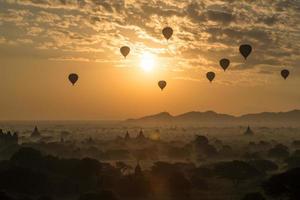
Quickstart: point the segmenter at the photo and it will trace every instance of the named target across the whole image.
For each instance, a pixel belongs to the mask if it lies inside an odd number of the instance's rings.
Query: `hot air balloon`
[[[214,72],[208,72],[206,75],[207,79],[211,82],[214,80],[215,76],[216,76]]]
[[[120,48],[120,51],[122,55],[126,58],[127,56],[130,52],[130,47],[126,46],[124,46]]]
[[[281,71],[281,76],[285,79],[287,79],[290,73],[289,70],[285,69]]]
[[[225,72],[228,67],[229,67],[230,63],[230,60],[225,58],[224,58],[222,59],[221,59],[219,63],[220,63],[220,65],[223,69]]]
[[[244,44],[240,46],[239,50],[242,55],[245,59],[245,61],[250,54],[251,54],[252,50],[252,49],[251,45],[247,44]]]
[[[166,87],[167,83],[166,81],[162,80],[158,82],[158,85],[162,91],[165,87]]]
[[[173,33],[173,29],[170,27],[165,27],[162,31],[162,33],[167,40],[168,40],[172,37]]]
[[[73,73],[71,73],[68,78],[69,80],[72,84],[72,85],[76,85],[74,84],[78,81],[79,77],[77,74]]]

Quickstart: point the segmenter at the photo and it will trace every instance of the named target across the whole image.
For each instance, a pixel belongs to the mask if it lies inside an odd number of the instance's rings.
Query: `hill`
[[[145,125],[155,126],[166,125],[172,125],[195,126],[225,126],[246,125],[250,124],[260,126],[300,126],[300,110],[293,110],[286,112],[267,112],[251,114],[247,114],[239,116],[235,116],[226,114],[217,113],[213,111],[199,112],[193,111],[174,116],[167,112],[160,113],[153,115],[143,117],[136,119],[129,119],[125,121],[126,124]]]

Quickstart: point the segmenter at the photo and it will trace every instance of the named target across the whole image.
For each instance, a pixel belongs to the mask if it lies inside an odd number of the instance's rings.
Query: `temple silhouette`
[[[141,140],[141,141],[146,139],[146,136],[145,138],[144,134],[142,130],[140,130],[139,134],[136,138],[137,140]]]
[[[144,134],[143,130],[140,130],[138,134],[135,138],[130,136],[130,132],[129,134],[128,130],[123,138],[121,137],[118,138],[125,140],[126,141],[130,141],[134,140],[139,141],[145,141],[149,139],[150,138],[147,138]]]
[[[31,138],[40,138],[41,137],[41,133],[39,131],[37,126],[36,125],[31,135]]]
[[[254,133],[250,127],[249,125],[244,133],[244,135],[254,135]]]

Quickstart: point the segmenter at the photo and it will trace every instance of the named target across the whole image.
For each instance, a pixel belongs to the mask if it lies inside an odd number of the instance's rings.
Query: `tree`
[[[290,169],[300,167],[300,155],[295,155],[297,156],[292,155],[294,156],[291,156],[284,161],[288,164],[288,168]]]
[[[0,171],[0,188],[13,193],[17,193],[30,195],[43,194],[48,191],[47,185],[48,187],[48,181],[47,177],[45,173],[39,172],[28,168],[18,167],[14,167],[14,166],[2,171]]]
[[[195,153],[196,159],[201,160],[208,158],[210,158],[216,156],[218,152],[214,146],[209,144],[209,141],[207,137],[199,135],[197,135],[194,141],[193,141],[186,146],[186,147],[191,148],[193,148],[189,150],[191,150]]]
[[[275,163],[269,160],[265,160],[262,159],[258,160],[252,160],[248,161],[249,164],[257,169],[262,172],[265,173],[278,170],[278,165]]]
[[[261,153],[259,152],[246,152],[243,156],[244,159],[251,160],[261,159],[262,157]]]
[[[245,195],[242,199],[243,200],[266,200],[264,196],[260,193],[259,192],[255,192],[253,193],[249,193]]]
[[[209,144],[205,146],[204,146],[202,150],[203,150],[204,154],[209,157],[213,157],[217,155],[217,151],[215,147]]]
[[[288,147],[284,146],[286,145],[279,144],[269,150],[268,155],[273,158],[280,159],[281,159],[285,158],[289,156],[289,151]]]
[[[23,197],[18,197],[18,199],[16,200],[31,200],[33,199],[28,196],[21,196]]]
[[[293,156],[299,156],[300,158],[300,149],[298,149],[294,151],[292,155]]]
[[[168,175],[178,170],[175,166],[169,163],[160,161],[159,162],[155,162],[152,167],[151,170],[153,174],[158,175]]]
[[[192,170],[191,171],[189,177],[193,187],[194,187],[201,190],[207,190],[208,188],[208,180],[213,177],[214,177],[214,173],[212,169],[204,167],[199,167]]]
[[[194,141],[196,145],[203,146],[203,145],[207,145],[209,143],[209,139],[208,141],[207,137],[200,135],[196,135],[195,141]]]
[[[133,168],[129,165],[121,161],[117,161],[119,162],[115,162],[117,163],[115,164],[117,169],[119,170],[121,174],[125,174],[124,175],[129,173],[129,172],[133,170]]]
[[[266,194],[272,197],[279,198],[286,198],[286,197],[290,200],[299,200],[300,198],[300,189],[299,191],[300,185],[300,168],[294,168],[296,169],[289,170],[286,172],[276,175],[272,176],[270,179],[263,183],[263,188]]]
[[[231,161],[216,163],[214,166],[214,170],[216,175],[222,178],[228,179],[232,181],[233,181],[234,184],[240,183],[238,182],[249,179],[258,177],[262,175],[262,173],[258,170],[247,163],[242,161],[234,160],[235,161]]]
[[[300,147],[300,140],[296,140],[292,142],[292,145],[297,148]]]
[[[143,176],[127,175],[122,177],[117,181],[115,189],[120,196],[125,197],[126,197],[129,199],[136,199],[134,198],[144,199],[148,196],[149,196],[151,188],[150,185],[149,181]]]
[[[52,200],[54,199],[50,196],[42,196],[37,199],[38,200]]]
[[[0,192],[0,199],[3,200],[14,200],[12,197],[8,196],[5,192],[1,191]]]
[[[40,151],[34,149],[29,147],[24,147],[20,149],[13,155],[12,154],[11,161],[18,165],[23,167],[34,168],[40,168],[44,167],[43,158],[43,157]]]
[[[88,158],[84,158],[79,162],[75,169],[77,181],[80,187],[81,192],[88,191],[92,189],[97,189],[99,185],[98,185],[100,181],[100,175],[102,167],[101,163],[97,160]]]
[[[186,199],[189,197],[189,193],[191,188],[191,184],[190,182],[185,176],[182,172],[176,171],[178,172],[173,172],[173,174],[172,175],[168,177],[169,188],[172,196],[172,199],[180,199],[178,200]]]
[[[78,200],[119,200],[119,199],[112,191],[104,190],[98,193],[86,193],[80,196]]]
[[[191,186],[190,180],[186,177],[184,172],[188,169],[194,169],[195,166],[190,164],[177,163],[173,164],[168,163],[164,162],[156,162],[152,167],[151,174],[151,178],[150,178],[153,182],[153,184],[159,185],[158,187],[153,189],[160,191],[157,193],[169,193],[173,197],[170,199],[180,199],[180,200],[189,198],[189,194],[192,184]]]
[[[215,175],[213,170],[209,168],[205,167],[199,167],[192,170],[192,176],[194,177],[209,178],[214,177]]]

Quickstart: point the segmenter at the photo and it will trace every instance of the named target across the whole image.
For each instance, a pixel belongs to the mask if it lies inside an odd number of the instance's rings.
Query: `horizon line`
[[[0,119],[0,122],[30,122],[34,121],[39,122],[51,122],[55,121],[60,122],[94,122],[100,121],[111,122],[120,122],[132,119],[137,119],[150,116],[157,115],[163,113],[167,113],[172,116],[177,116],[188,113],[193,112],[205,113],[206,112],[214,112],[218,114],[222,114],[229,115],[235,117],[241,117],[247,115],[257,114],[268,113],[274,113],[274,114],[291,112],[294,111],[300,111],[300,108],[294,108],[296,109],[292,109],[284,111],[267,111],[257,112],[238,114],[231,114],[219,112],[213,110],[197,111],[189,111],[177,114],[171,114],[170,112],[166,111],[159,112],[154,114],[149,114],[142,116],[134,118],[133,117],[120,119]]]

